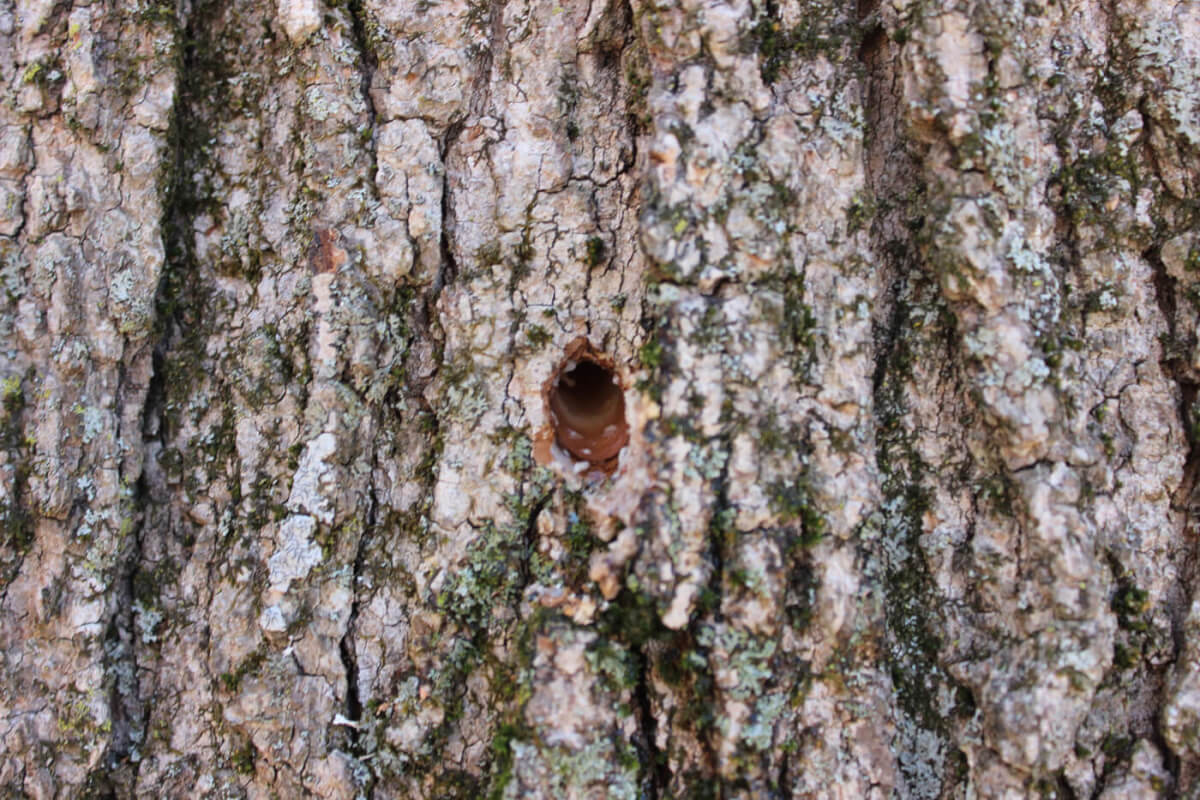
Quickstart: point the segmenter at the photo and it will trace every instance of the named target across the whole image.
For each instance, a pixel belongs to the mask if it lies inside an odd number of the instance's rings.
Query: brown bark
[[[0,787],[12,796],[479,797],[1195,797],[1200,789],[1200,606],[1194,602],[1200,141],[1200,4],[1127,0],[1009,3],[652,2],[209,0],[179,3],[26,1],[0,6],[0,276],[1,280],[0,543]],[[548,396],[586,349],[620,390],[628,436],[611,472],[617,402]]]

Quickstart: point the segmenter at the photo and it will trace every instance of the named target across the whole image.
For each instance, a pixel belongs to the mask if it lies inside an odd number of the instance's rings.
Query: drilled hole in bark
[[[555,439],[558,446],[580,462],[585,462],[606,472],[611,472],[616,468],[619,454],[629,439],[629,428],[626,420],[624,395],[618,374],[605,358],[587,346],[573,348],[553,379],[549,388],[548,398]]]

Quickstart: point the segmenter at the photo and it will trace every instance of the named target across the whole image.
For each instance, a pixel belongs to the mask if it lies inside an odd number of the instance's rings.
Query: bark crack
[[[366,10],[362,0],[350,0],[347,4],[353,37],[361,58],[361,92],[367,111],[367,124],[370,134],[367,150],[370,162],[366,178],[376,199],[380,196],[375,177],[378,171],[377,148],[378,142],[377,113],[371,93],[375,74],[378,68],[378,58],[370,39]]]
[[[655,800],[664,795],[669,785],[669,774],[664,753],[660,752],[657,747],[657,720],[654,714],[650,696],[650,665],[643,647],[642,651],[632,651],[638,666],[637,680],[634,690],[634,697],[638,710],[639,731],[644,743],[645,752],[643,756],[645,767],[642,782],[643,797],[647,800]]]
[[[522,542],[523,552],[520,564],[520,571],[522,592],[531,584],[532,580],[531,560],[535,551],[538,536],[537,525],[537,520],[550,501],[552,494],[547,492],[535,502],[529,513],[529,516],[524,529]]]
[[[374,450],[372,458],[372,477],[370,489],[370,502],[365,526],[357,541],[351,581],[352,602],[345,631],[339,644],[339,653],[346,676],[345,716],[356,725],[345,726],[349,742],[349,752],[359,763],[363,763],[366,755],[366,746],[357,723],[362,723],[363,705],[359,687],[355,635],[361,603],[360,593],[367,546],[377,527],[379,503],[373,476],[379,473],[378,450]],[[367,786],[361,788],[367,798],[373,797],[374,786],[371,780],[372,772],[368,770]]]
[[[434,280],[430,301],[435,301],[445,286],[453,282],[458,274],[458,267],[453,251],[451,240],[455,217],[450,181],[450,171],[448,167],[449,157],[464,127],[464,123],[460,121],[451,124],[446,130],[442,138],[440,153],[442,169],[441,218],[440,251],[441,255],[439,270]],[[429,318],[435,318],[430,313]]]

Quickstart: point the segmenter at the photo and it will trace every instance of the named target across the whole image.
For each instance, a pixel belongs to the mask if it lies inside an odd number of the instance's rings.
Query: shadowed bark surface
[[[0,0],[0,653],[0,794],[37,797],[620,798],[1200,798],[1200,624],[1194,518],[1200,430],[1200,3],[1156,0],[832,3],[828,0],[179,0]],[[623,432],[582,418],[623,405],[629,435],[617,463],[560,447],[565,423],[603,453]],[[566,376],[615,381],[600,401],[551,393]]]

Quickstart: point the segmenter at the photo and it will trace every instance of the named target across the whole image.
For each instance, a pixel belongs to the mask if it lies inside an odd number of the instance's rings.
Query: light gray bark
[[[9,796],[452,797],[1101,797],[1200,797],[1200,597],[1195,597],[1200,280],[1200,3],[1127,0],[1035,2],[632,0],[197,0],[186,2],[0,2],[0,332],[0,651],[0,786]],[[588,474],[557,448],[545,393],[581,339],[613,360],[632,434],[611,477]]]

